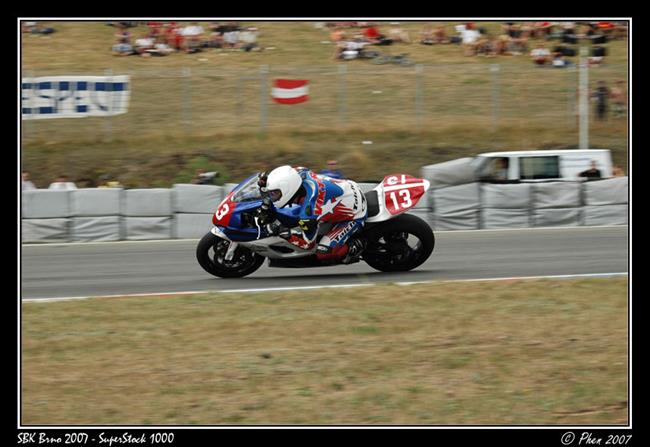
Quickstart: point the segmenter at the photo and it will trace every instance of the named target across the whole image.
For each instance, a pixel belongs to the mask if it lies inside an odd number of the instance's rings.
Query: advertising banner
[[[126,113],[128,109],[129,97],[129,76],[122,75],[118,76],[53,76],[29,78],[22,78],[22,97],[21,106],[23,119],[75,118],[93,116],[108,116]]]

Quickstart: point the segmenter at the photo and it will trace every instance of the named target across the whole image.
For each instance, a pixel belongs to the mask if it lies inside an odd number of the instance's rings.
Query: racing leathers
[[[302,180],[302,185],[295,197],[285,206],[290,207],[291,227],[297,227],[301,228],[300,234],[291,233],[288,239],[290,243],[305,249],[311,249],[318,243],[316,255],[319,260],[340,260],[348,254],[349,248],[348,239],[363,226],[367,215],[367,208],[365,196],[358,185],[354,181],[336,179],[314,173],[306,168],[297,168]],[[319,229],[327,232],[318,240]]]

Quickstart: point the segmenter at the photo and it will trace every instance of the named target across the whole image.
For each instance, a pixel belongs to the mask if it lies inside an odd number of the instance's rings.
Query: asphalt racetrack
[[[247,277],[236,279],[221,279],[204,272],[195,260],[195,248],[198,240],[184,240],[32,245],[21,245],[21,299],[60,298],[200,291],[224,291],[352,285],[370,283],[569,275],[618,274],[628,272],[628,227],[624,226],[538,229],[463,231],[436,232],[436,248],[427,262],[414,271],[403,273],[379,273],[362,261],[353,265],[302,269],[269,268],[265,263],[258,271]]]

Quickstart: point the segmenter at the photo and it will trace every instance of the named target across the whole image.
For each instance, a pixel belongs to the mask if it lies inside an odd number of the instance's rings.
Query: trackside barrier
[[[70,199],[71,191],[49,190],[29,190],[22,193],[22,237],[24,242],[67,242],[71,240],[70,229]]]
[[[172,189],[155,188],[157,189],[139,189],[125,190],[123,196],[125,233],[127,240],[138,240],[169,239],[173,238],[172,224],[173,222],[172,199]]]
[[[584,193],[584,225],[624,224],[628,223],[628,177],[622,177],[620,178],[615,178],[600,182],[590,182],[585,184]]]
[[[231,184],[222,186],[178,184],[169,189],[136,189],[126,190],[118,188],[81,189],[69,191],[47,190],[31,190],[22,192],[21,215],[22,243],[30,243],[110,241],[121,240],[188,239],[201,238],[211,227],[211,217],[218,204],[235,185]],[[624,225],[628,223],[628,177],[621,177],[598,181],[509,184],[470,183],[430,189],[410,213],[423,218],[436,230],[446,230],[593,225]],[[360,182],[360,187],[365,191],[372,189],[374,184]]]
[[[197,238],[201,237],[212,228],[212,214],[224,197],[225,188],[217,186],[211,185],[175,184],[172,189],[173,193],[172,198],[173,198],[174,220],[173,225],[174,237],[180,239]]]
[[[480,184],[476,183],[470,183],[466,184],[440,188],[432,190],[432,220],[433,228],[439,230],[470,230],[480,228]]]
[[[533,197],[531,202],[534,206],[532,209],[532,225],[536,227],[565,226],[574,226],[581,225],[583,211],[582,210],[582,195],[583,183],[573,182],[559,182],[555,183],[536,183],[532,185],[532,193]]]
[[[531,184],[527,183],[520,184],[481,184],[481,227],[486,229],[505,228],[526,228],[531,226],[531,207],[534,206],[531,199]]]
[[[117,188],[105,188],[99,189],[89,188],[70,191],[71,216],[70,228],[72,240],[76,242],[105,241],[115,241],[124,238],[120,217],[121,213],[121,196],[124,190]]]

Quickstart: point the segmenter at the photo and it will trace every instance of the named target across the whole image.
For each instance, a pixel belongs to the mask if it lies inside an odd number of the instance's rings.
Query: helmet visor
[[[271,198],[272,202],[276,202],[281,199],[282,195],[282,191],[279,189],[276,189],[269,191],[269,197]]]

